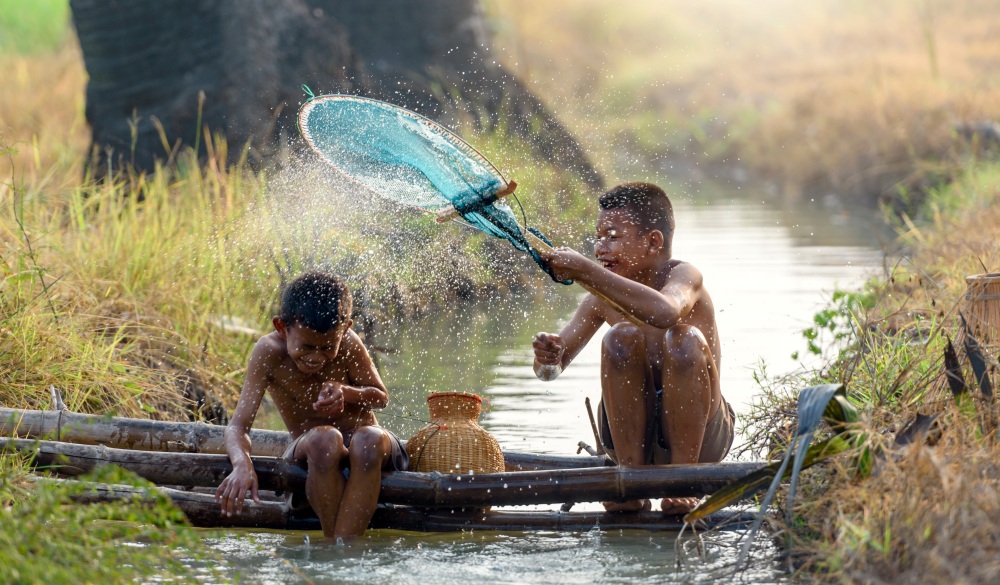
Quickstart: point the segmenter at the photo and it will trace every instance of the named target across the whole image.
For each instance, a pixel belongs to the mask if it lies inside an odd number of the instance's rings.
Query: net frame
[[[300,108],[297,120],[299,132],[313,151],[324,161],[343,175],[369,192],[402,205],[423,211],[436,213],[449,206],[453,206],[465,223],[490,235],[508,240],[517,249],[530,254],[537,264],[558,283],[569,284],[573,281],[557,280],[536,249],[550,249],[551,243],[537,230],[519,223],[511,208],[505,202],[497,200],[497,193],[507,188],[509,184],[500,171],[484,155],[446,127],[415,112],[391,103],[371,98],[346,94],[336,94],[315,96],[304,86],[310,97]],[[309,123],[317,108],[330,105],[337,106],[338,102],[346,107],[356,106],[369,111],[396,117],[396,126],[387,134],[384,128],[376,130],[383,136],[414,137],[413,127],[422,129],[434,138],[443,139],[448,146],[455,149],[455,153],[434,152],[433,141],[427,140],[411,145],[429,155],[422,158],[422,162],[431,161],[441,163],[442,167],[460,166],[481,172],[486,188],[465,183],[470,188],[458,194],[452,184],[442,190],[431,176],[427,168],[412,161],[406,161],[403,166],[413,170],[435,189],[436,201],[419,202],[420,195],[398,196],[398,190],[380,188],[358,177],[367,171],[355,173],[344,162],[360,149],[338,147],[331,138],[315,135]],[[335,159],[322,142],[325,138],[345,160]],[[396,164],[365,151],[360,155],[388,165]],[[461,173],[449,168],[455,176],[464,177]],[[345,150],[354,152],[344,157]],[[410,126],[398,120],[410,121]]]

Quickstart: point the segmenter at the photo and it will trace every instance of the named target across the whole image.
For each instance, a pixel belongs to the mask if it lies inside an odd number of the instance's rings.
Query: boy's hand
[[[565,351],[565,344],[559,335],[544,333],[538,333],[532,343],[534,350],[536,364],[534,369],[537,377],[544,381],[551,381],[560,375],[562,371],[562,362]]]
[[[559,247],[550,252],[544,252],[540,253],[541,258],[550,268],[557,279],[562,280],[574,280],[578,279],[581,273],[587,269],[594,266],[594,262],[578,252],[567,247]]]
[[[341,382],[332,381],[328,381],[323,383],[318,399],[313,405],[314,410],[321,414],[328,416],[335,416],[343,413],[345,405],[344,394]]]
[[[215,492],[215,502],[221,501],[220,511],[227,516],[232,516],[234,509],[237,514],[241,514],[248,489],[254,502],[261,503],[258,494],[258,479],[252,467],[234,466],[233,470],[223,481]]]
[[[548,365],[561,366],[563,357],[565,350],[565,345],[560,336],[555,334],[540,332],[535,337],[532,343],[535,360],[544,365]]]

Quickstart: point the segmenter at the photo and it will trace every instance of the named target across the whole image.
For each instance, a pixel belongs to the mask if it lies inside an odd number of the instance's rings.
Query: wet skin
[[[640,327],[593,295],[587,295],[569,323],[557,334],[539,333],[533,342],[536,374],[543,379],[552,379],[567,366],[605,322],[611,326],[602,343],[602,396],[619,465],[636,466],[648,461],[652,446],[647,443],[645,430],[654,413],[656,388],[663,388],[661,424],[671,446],[671,464],[698,462],[706,426],[722,403],[718,372],[720,345],[712,300],[702,282],[702,274],[691,264],[671,258],[670,250],[659,230],[644,232],[625,210],[600,210],[597,222],[596,263],[567,247],[542,255],[560,279],[568,278],[586,283],[646,324]],[[667,513],[683,513],[690,510],[698,500],[691,498],[664,498],[660,509]],[[649,502],[605,502],[607,510],[648,510]]]
[[[361,535],[367,527],[376,506],[383,468],[390,458],[391,444],[388,434],[379,427],[372,411],[387,406],[388,393],[359,337],[350,329],[350,320],[327,332],[319,332],[300,325],[288,325],[276,317],[274,323],[275,331],[261,338],[254,347],[248,364],[246,380],[233,416],[226,430],[225,443],[234,468],[215,492],[226,515],[241,512],[248,490],[254,501],[259,502],[257,478],[250,459],[249,430],[265,392],[269,393],[293,439],[301,437],[294,454],[296,460],[306,459],[308,467],[306,490],[308,501],[319,517],[325,536],[347,538]],[[351,467],[350,479],[345,480],[342,471],[345,466]],[[345,447],[345,435],[349,436],[349,447]]]

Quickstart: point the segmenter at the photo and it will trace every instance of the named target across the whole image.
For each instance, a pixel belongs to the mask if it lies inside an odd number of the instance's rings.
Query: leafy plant
[[[858,412],[847,398],[844,386],[840,384],[824,384],[806,388],[800,393],[798,401],[798,425],[781,462],[773,463],[734,482],[711,495],[685,517],[685,522],[690,524],[756,493],[768,484],[769,488],[761,503],[758,513],[741,549],[737,565],[743,565],[753,540],[753,536],[759,530],[779,486],[783,481],[790,480],[789,490],[786,503],[786,522],[791,525],[793,504],[801,470],[807,468],[836,454],[853,449],[859,449],[856,467],[858,475],[866,475],[871,471],[872,453],[866,446],[866,435],[857,432],[853,423],[858,423]],[[813,446],[812,440],[821,420],[826,420],[835,434]]]
[[[863,315],[875,306],[877,299],[875,284],[870,282],[861,291],[851,291],[837,290],[833,292],[830,302],[826,307],[815,313],[812,320],[813,325],[803,330],[801,334],[806,341],[808,353],[818,356],[822,355],[825,347],[837,350],[839,358],[857,339],[857,325]],[[792,353],[792,359],[799,359],[799,352]]]

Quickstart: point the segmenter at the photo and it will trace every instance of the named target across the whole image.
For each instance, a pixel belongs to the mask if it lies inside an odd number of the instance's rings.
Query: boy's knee
[[[350,465],[352,469],[362,470],[381,469],[386,450],[385,442],[389,439],[383,430],[372,427],[365,427],[355,432],[352,436],[349,448]]]
[[[645,338],[640,328],[631,323],[617,323],[604,336],[602,345],[605,356],[615,363],[628,363],[637,352],[644,352]]]
[[[668,330],[665,335],[664,344],[665,358],[670,361],[674,368],[691,368],[704,366],[708,361],[710,351],[707,341],[701,331],[696,327],[688,325],[677,325]]]
[[[338,467],[344,454],[344,443],[342,434],[335,428],[331,426],[321,426],[310,430],[311,435],[305,446],[305,456],[310,469],[321,470]]]

